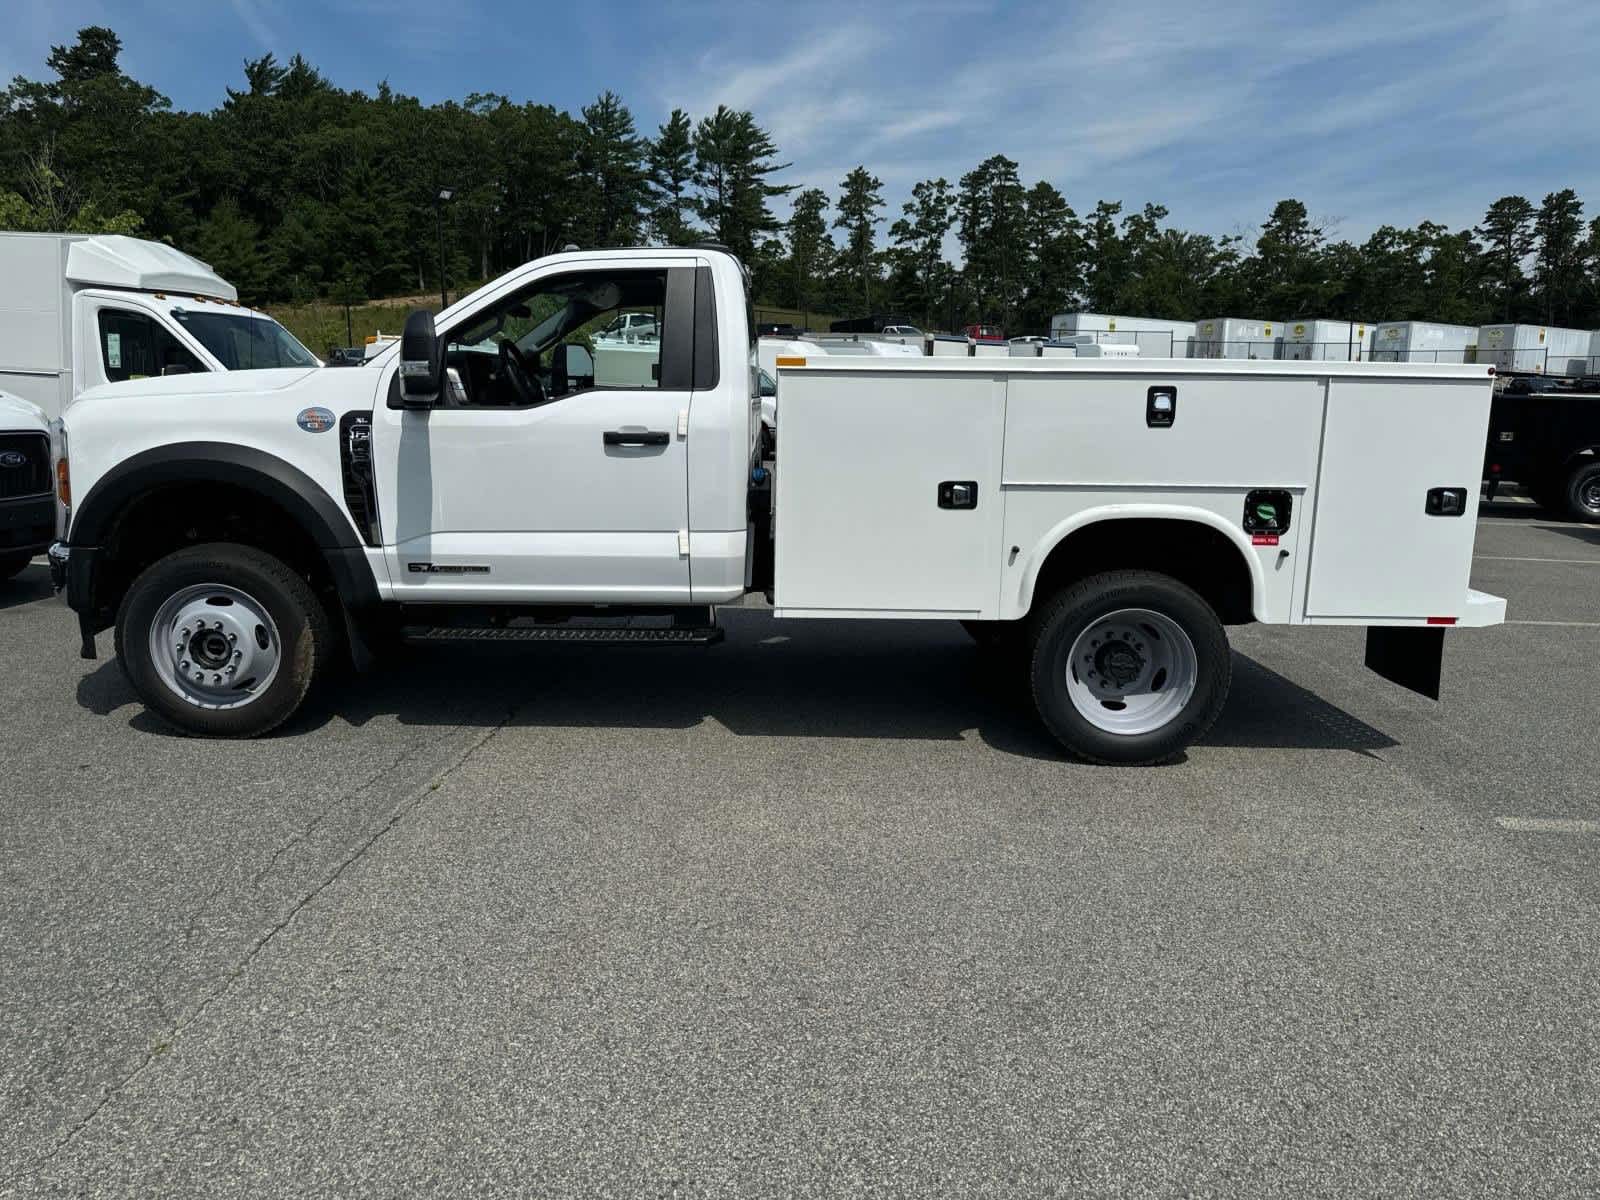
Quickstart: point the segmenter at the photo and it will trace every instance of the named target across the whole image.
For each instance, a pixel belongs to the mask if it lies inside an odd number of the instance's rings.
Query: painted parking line
[[[1517,556],[1474,555],[1474,561],[1537,563],[1600,566],[1600,559]]]
[[[1600,621],[1554,620],[1523,620],[1509,619],[1502,623],[1510,625],[1554,627],[1600,628]]]
[[[1600,821],[1584,819],[1511,816],[1497,816],[1495,820],[1497,825],[1510,831],[1532,833],[1553,833],[1587,835],[1600,834]]]

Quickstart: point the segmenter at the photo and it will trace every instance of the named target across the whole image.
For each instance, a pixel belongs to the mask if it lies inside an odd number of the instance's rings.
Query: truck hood
[[[207,372],[157,377],[106,384],[84,390],[73,404],[108,396],[128,398],[156,396],[178,398],[202,394],[210,396],[229,394],[274,392],[291,386],[318,372],[318,367],[219,372]]]
[[[36,429],[42,432],[47,428],[47,417],[42,408],[11,393],[0,391],[0,427],[11,429]]]

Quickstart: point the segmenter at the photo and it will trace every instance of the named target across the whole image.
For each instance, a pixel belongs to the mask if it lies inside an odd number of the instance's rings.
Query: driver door
[[[453,376],[442,405],[422,412],[400,409],[392,378],[384,380],[374,419],[380,516],[395,599],[414,603],[463,601],[566,604],[688,604],[690,597],[686,434],[691,396],[695,271],[687,260],[630,258],[626,264],[565,265],[513,279],[464,316],[439,322]],[[659,322],[661,337],[626,341],[603,333],[619,313],[649,310]],[[498,341],[520,337],[525,376],[536,379],[535,397],[514,387]],[[590,306],[616,302],[542,347],[543,328],[564,323],[560,304]],[[486,341],[473,339],[503,316],[505,325]]]

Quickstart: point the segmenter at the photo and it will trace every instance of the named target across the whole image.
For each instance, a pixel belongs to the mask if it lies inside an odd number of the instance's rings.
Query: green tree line
[[[1017,332],[1043,331],[1054,313],[1079,309],[1186,319],[1224,314],[1481,323],[1505,319],[1584,327],[1600,326],[1600,217],[1588,220],[1574,190],[1496,199],[1473,228],[1383,226],[1359,243],[1339,239],[1297,199],[1280,200],[1254,236],[1216,236],[1174,228],[1164,207],[1101,200],[1079,212],[1049,181],[1023,182],[1017,162],[997,153],[958,178],[917,181],[897,214],[885,201],[882,182],[864,163],[847,172],[834,193],[781,182],[788,163],[753,113],[721,107],[704,115],[675,110],[654,130],[640,129],[623,99],[607,89],[576,114],[487,92],[427,106],[380,83],[374,93],[338,89],[299,54],[282,64],[271,54],[244,63],[240,80],[211,112],[178,112],[159,91],[122,71],[118,35],[91,25],[69,46],[53,46],[41,81],[18,76],[0,96],[0,228],[131,232],[168,241],[209,261],[253,303],[356,300],[439,291],[441,229],[446,281],[453,291],[561,247],[725,242],[749,264],[760,303],[835,314],[904,313],[933,328],[992,321]],[[793,191],[786,220],[772,206]]]

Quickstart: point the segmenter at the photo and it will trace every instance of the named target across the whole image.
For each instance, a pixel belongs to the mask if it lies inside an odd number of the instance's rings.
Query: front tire
[[[1071,585],[1046,602],[1033,626],[1031,677],[1035,704],[1046,727],[1071,755],[1100,764],[1149,765],[1173,760],[1212,726],[1224,703],[1231,678],[1231,657],[1224,629],[1208,603],[1183,583],[1155,572],[1128,570],[1095,575]]]
[[[327,664],[335,640],[327,613],[305,580],[279,559],[253,547],[216,542],[187,548],[161,558],[138,576],[122,601],[116,625],[116,649],[126,676],[148,708],[182,731],[209,737],[255,737],[271,731],[294,714]]]

